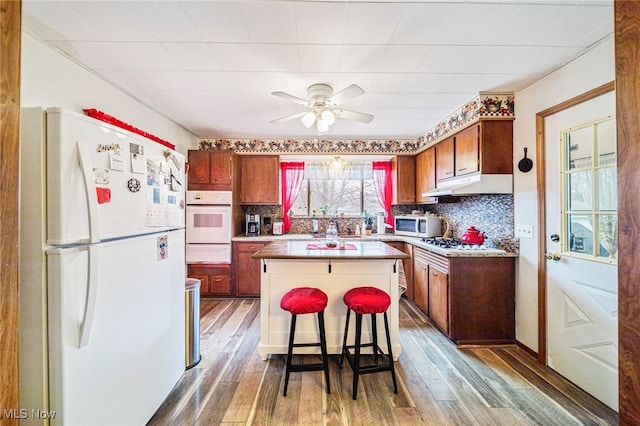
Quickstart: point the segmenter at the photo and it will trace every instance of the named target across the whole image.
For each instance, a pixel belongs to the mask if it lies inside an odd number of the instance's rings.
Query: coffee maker
[[[260,220],[260,215],[254,214],[245,214],[245,230],[247,236],[259,236],[260,234],[261,223]]]

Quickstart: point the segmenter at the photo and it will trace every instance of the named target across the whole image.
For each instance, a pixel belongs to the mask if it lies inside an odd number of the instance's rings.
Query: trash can
[[[193,278],[186,278],[185,285],[185,348],[186,352],[185,354],[186,370],[198,364],[201,360],[200,347],[200,290],[201,280]]]

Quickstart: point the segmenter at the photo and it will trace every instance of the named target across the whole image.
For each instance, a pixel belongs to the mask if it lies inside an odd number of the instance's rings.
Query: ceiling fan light
[[[329,129],[329,125],[323,120],[318,120],[317,123],[317,130],[319,134],[326,133],[327,133]]]
[[[303,124],[306,128],[310,128],[313,124],[314,123],[316,118],[315,114],[311,111],[310,111],[301,118],[301,120]]]
[[[333,112],[328,110],[324,110],[321,115],[322,121],[328,126],[332,125],[335,121],[336,116],[332,113]]]

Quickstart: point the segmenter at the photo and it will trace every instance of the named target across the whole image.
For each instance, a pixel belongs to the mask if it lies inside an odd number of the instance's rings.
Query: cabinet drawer
[[[240,252],[250,252],[254,253],[259,250],[263,248],[266,244],[264,243],[237,243],[237,250]]]

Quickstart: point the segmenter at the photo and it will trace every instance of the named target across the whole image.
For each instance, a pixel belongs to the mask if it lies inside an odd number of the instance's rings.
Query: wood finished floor
[[[275,355],[263,362],[256,352],[259,339],[259,301],[255,299],[201,299],[201,347],[202,361],[195,367],[187,371],[148,424],[153,425],[507,425],[614,425],[618,423],[617,414],[535,360],[523,350],[514,346],[502,347],[477,347],[460,349],[432,326],[414,304],[403,297],[400,307],[400,342],[403,349],[396,367],[398,378],[398,395],[394,394],[389,372],[361,376],[357,401],[351,399],[352,373],[347,364],[340,370],[337,356],[332,356],[330,362],[331,395],[326,394],[322,372],[291,373],[287,398],[282,396],[285,356]]]

